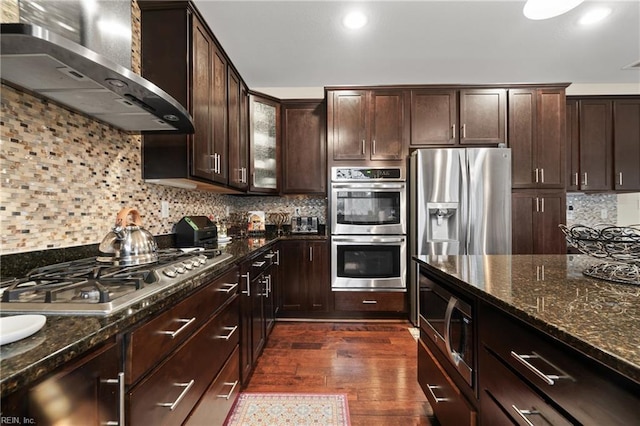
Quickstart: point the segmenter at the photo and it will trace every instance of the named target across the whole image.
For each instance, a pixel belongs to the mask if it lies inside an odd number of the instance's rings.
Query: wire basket
[[[575,225],[570,228],[564,225],[559,225],[566,238],[566,242],[583,253],[598,259],[604,259],[608,262],[593,266],[584,270],[583,274],[596,278],[620,283],[640,285],[640,225],[634,225],[621,227],[612,225],[601,224],[593,227],[582,225]]]

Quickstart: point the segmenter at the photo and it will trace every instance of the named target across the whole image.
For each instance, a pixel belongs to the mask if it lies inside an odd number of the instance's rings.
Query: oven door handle
[[[379,189],[404,189],[406,185],[404,182],[392,183],[377,183],[371,182],[366,184],[334,183],[331,185],[332,189],[345,189],[362,190],[370,188]]]
[[[459,306],[459,302],[457,298],[452,295],[449,300],[445,314],[445,334],[444,339],[447,352],[449,357],[457,367],[461,359],[460,355],[456,352],[452,350],[451,343],[451,323],[453,311],[455,309]]]
[[[366,240],[361,238],[357,238],[333,236],[333,241],[337,242],[356,243],[360,244],[377,243],[387,244],[386,243],[392,244],[401,243],[405,242],[405,237],[401,237],[389,236],[390,237],[382,236],[377,236],[367,237]]]

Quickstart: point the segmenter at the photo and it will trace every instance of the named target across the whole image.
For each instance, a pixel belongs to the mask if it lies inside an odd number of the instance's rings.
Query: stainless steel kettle
[[[141,225],[140,213],[136,209],[130,208],[123,208],[117,215],[115,227],[104,238],[99,247],[102,256],[97,257],[98,262],[110,263],[119,266],[139,265],[156,262],[158,260],[157,249],[157,244],[152,234],[146,230]]]

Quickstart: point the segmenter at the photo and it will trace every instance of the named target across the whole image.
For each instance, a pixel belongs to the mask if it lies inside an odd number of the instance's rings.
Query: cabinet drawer
[[[206,390],[229,356],[238,345],[238,298],[223,311],[208,322],[198,333],[193,336],[151,375],[138,385],[129,393],[130,411],[130,424],[134,426],[147,424],[160,425],[168,425],[181,424]]]
[[[185,426],[218,425],[222,425],[231,409],[240,391],[239,372],[239,347],[236,348],[221,371],[211,385],[185,424]]]
[[[418,381],[426,396],[440,424],[445,425],[468,426],[472,426],[476,424],[477,413],[467,401],[460,391],[451,380],[447,376],[445,371],[422,341],[418,341]]]
[[[403,312],[405,309],[405,293],[401,292],[333,292],[336,311],[378,311]]]
[[[486,348],[505,364],[522,376],[534,387],[547,396],[581,423],[590,424],[623,425],[634,424],[640,416],[640,386],[562,343],[495,309],[483,304],[480,311],[480,346]],[[480,365],[481,373],[484,367]]]
[[[573,424],[542,400],[535,392],[519,379],[499,361],[485,349],[481,349],[480,362],[482,366],[481,381],[481,411],[481,425],[494,425],[498,423],[489,410],[485,412],[484,407],[495,401],[512,419],[516,424],[524,426],[532,424],[538,426],[549,425],[560,426]],[[512,424],[510,421],[504,424]]]
[[[170,309],[148,322],[131,333],[128,351],[127,383],[130,384],[136,381],[147,371],[162,360],[164,356],[174,349],[196,330],[218,309],[238,292],[238,272],[235,268]]]

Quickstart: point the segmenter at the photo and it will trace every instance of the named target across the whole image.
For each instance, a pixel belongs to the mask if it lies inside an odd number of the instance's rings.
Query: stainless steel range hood
[[[1,24],[0,77],[4,82],[49,99],[128,132],[157,133],[194,133],[194,126],[189,113],[173,98],[154,84],[111,60],[79,44],[37,25],[21,23]]]

